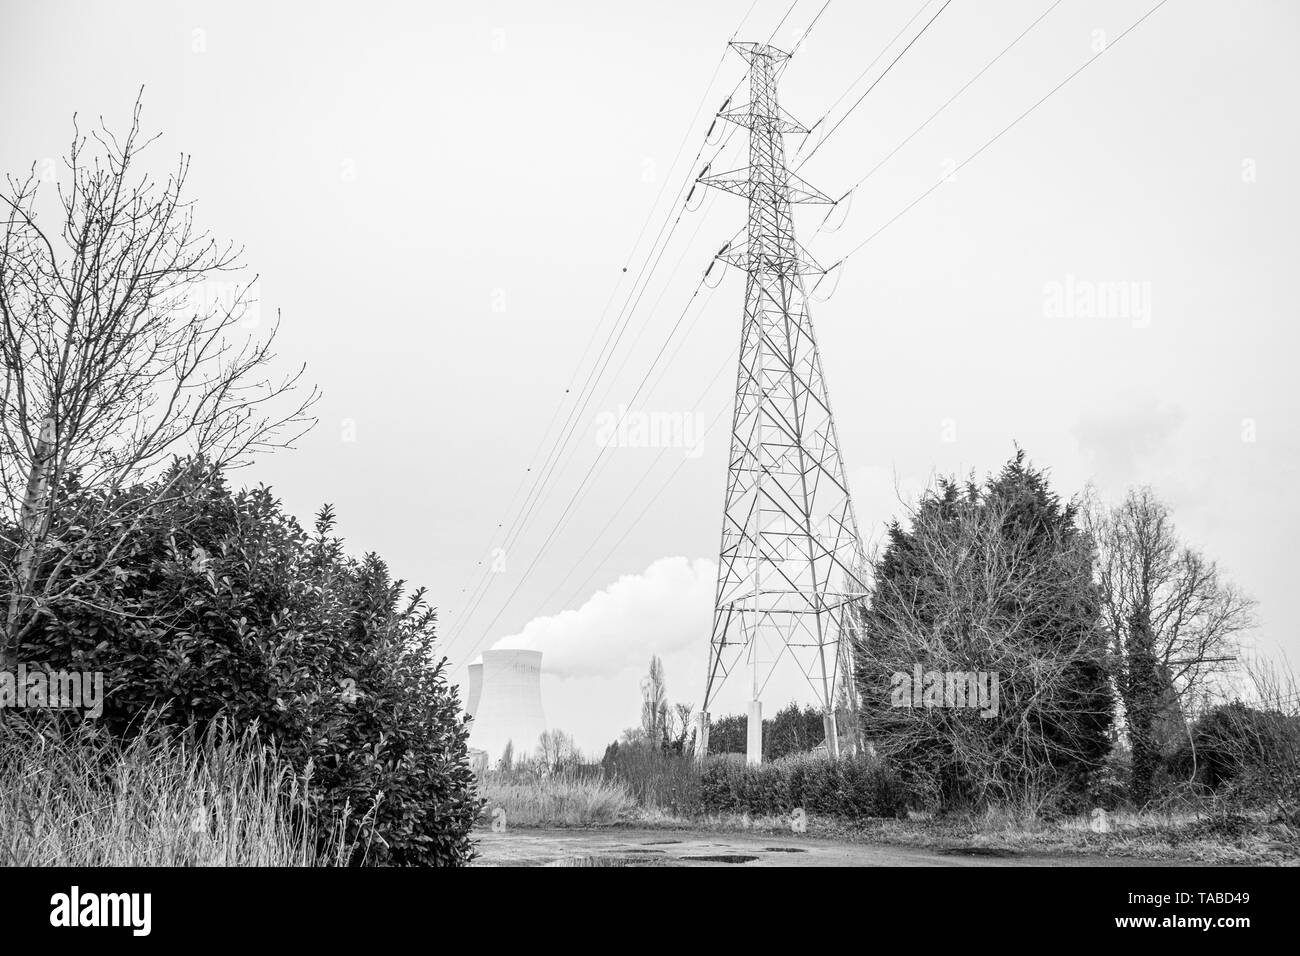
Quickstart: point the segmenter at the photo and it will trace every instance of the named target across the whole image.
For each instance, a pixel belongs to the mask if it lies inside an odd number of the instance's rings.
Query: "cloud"
[[[666,556],[653,562],[643,573],[623,576],[587,599],[579,608],[532,620],[518,633],[498,640],[493,647],[534,649],[543,652],[542,696],[548,728],[569,731],[585,754],[599,759],[606,745],[640,720],[640,685],[652,654],[662,657],[671,701],[699,704],[708,651],[716,575],[715,561]]]
[[[656,560],[643,573],[624,576],[592,596],[577,609],[531,620],[520,633],[497,640],[493,647],[542,650],[544,672],[563,678],[607,676],[634,666],[643,670],[651,654],[665,656],[681,649],[707,646],[716,579],[716,565],[709,560],[668,557]]]
[[[1164,403],[1152,396],[1128,398],[1121,404],[1089,413],[1076,423],[1072,431],[1089,465],[1102,479],[1126,482],[1134,479],[1145,465],[1162,454],[1185,421],[1186,415],[1181,407]]]
[[[934,473],[923,476],[908,472],[900,472],[897,468],[873,465],[854,469],[850,472],[850,487],[864,545],[869,555],[885,542],[885,530],[891,521],[905,519],[909,509],[934,482]]]

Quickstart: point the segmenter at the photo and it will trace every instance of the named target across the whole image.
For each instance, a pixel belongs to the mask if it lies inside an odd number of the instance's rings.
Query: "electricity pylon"
[[[750,64],[750,103],[718,114],[721,118],[749,129],[749,167],[700,178],[701,182],[748,199],[747,239],[743,247],[725,248],[717,258],[746,272],[745,311],[735,400],[716,597],[704,700],[697,738],[697,753],[707,754],[709,706],[728,675],[744,667],[751,684],[747,752],[750,763],[761,762],[762,690],[778,666],[792,659],[808,679],[825,709],[826,747],[838,757],[839,743],[834,714],[838,683],[851,673],[851,607],[864,597],[863,554],[808,306],[804,277],[825,272],[796,241],[792,204],[834,202],[786,168],[783,135],[809,132],[778,105],[777,81],[790,56],[768,44],[732,43]]]

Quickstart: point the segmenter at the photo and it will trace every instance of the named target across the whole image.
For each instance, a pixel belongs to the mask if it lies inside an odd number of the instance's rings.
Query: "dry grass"
[[[878,818],[853,820],[810,813],[807,817],[807,836],[947,851],[985,853],[990,851],[1029,855],[1084,854],[1159,860],[1190,860],[1212,865],[1300,865],[1300,830],[1262,814],[1227,816],[1189,811],[1147,812],[1123,811],[1109,815],[1110,832],[1093,832],[1089,815],[1051,820],[994,809],[976,814],[940,816],[917,813],[903,819]],[[790,818],[780,815],[721,814],[684,816],[648,809],[637,814],[637,826],[661,829],[790,834]]]
[[[626,746],[620,748],[612,760],[608,759],[603,763],[604,777],[625,786],[643,809],[673,814],[691,812],[698,801],[701,775],[700,768],[692,756],[663,751],[653,746]],[[717,757],[721,761],[729,758]]]
[[[1001,811],[986,811],[978,814],[920,819],[876,820],[857,824],[810,816],[808,833],[820,836],[961,852],[1002,851],[1027,854],[1082,854],[1164,860],[1189,860],[1214,865],[1250,864],[1300,865],[1300,831],[1263,815],[1226,817],[1190,812],[1121,812],[1110,815],[1108,832],[1093,832],[1090,816],[1048,820]]]
[[[566,772],[549,774],[488,772],[479,779],[479,795],[486,799],[485,817],[490,820],[501,810],[508,827],[592,826],[629,822],[636,809],[636,801],[626,786],[603,779],[600,775]]]
[[[85,731],[66,733],[36,729],[20,720],[0,720],[0,864],[18,866],[309,866],[337,864],[346,858],[339,840],[326,840],[327,851],[321,852],[300,782],[251,735],[230,739],[214,732],[198,743],[171,735],[144,732],[124,744],[110,743]]]

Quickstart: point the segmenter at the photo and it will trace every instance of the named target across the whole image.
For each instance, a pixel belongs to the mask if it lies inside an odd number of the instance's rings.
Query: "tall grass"
[[[621,746],[603,762],[603,768],[608,778],[625,786],[643,808],[671,814],[691,814],[698,808],[701,773],[700,767],[692,755],[661,751],[658,747],[643,746]],[[725,761],[728,757],[712,757],[710,761]]]
[[[615,781],[606,780],[599,772],[591,773],[575,768],[546,774],[529,771],[488,771],[479,777],[479,795],[487,800],[484,813],[491,819],[503,811],[506,826],[581,826],[611,824],[628,820],[636,810],[636,800],[628,788]]]
[[[347,859],[346,848],[335,833],[320,839],[306,795],[306,786],[252,732],[234,738],[215,730],[198,739],[146,730],[124,742],[114,742],[83,728],[70,731],[35,727],[22,719],[0,719],[0,865],[91,866],[120,865],[167,866],[309,866],[338,864]]]

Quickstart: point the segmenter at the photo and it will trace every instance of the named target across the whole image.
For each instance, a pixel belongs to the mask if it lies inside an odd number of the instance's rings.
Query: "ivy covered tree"
[[[1086,516],[1098,549],[1097,574],[1101,588],[1103,615],[1117,663],[1115,680],[1124,706],[1125,726],[1131,750],[1131,793],[1136,803],[1146,803],[1154,795],[1159,768],[1187,737],[1184,713],[1203,691],[1209,690],[1237,655],[1239,635],[1254,626],[1255,601],[1240,591],[1209,558],[1179,540],[1170,510],[1149,487],[1132,488],[1118,506],[1110,509],[1095,501]]]
[[[855,648],[855,677],[864,732],[881,755],[894,759],[912,785],[941,804],[977,804],[992,800],[1037,807],[1082,788],[1108,752],[1113,709],[1105,633],[1100,622],[1100,596],[1092,578],[1092,545],[1077,525],[1075,505],[1061,503],[1043,472],[1033,468],[1020,450],[999,473],[982,483],[943,480],[912,509],[907,528],[897,521],[890,527],[887,547],[875,564],[873,592]]]

